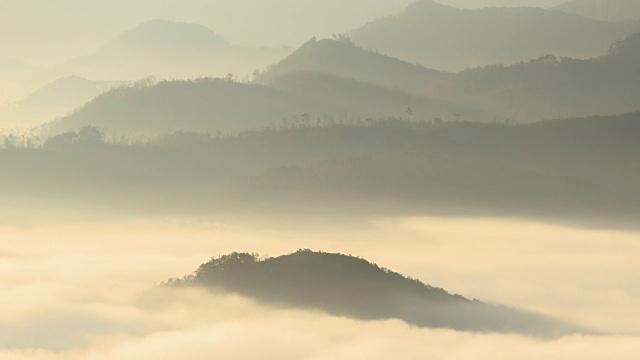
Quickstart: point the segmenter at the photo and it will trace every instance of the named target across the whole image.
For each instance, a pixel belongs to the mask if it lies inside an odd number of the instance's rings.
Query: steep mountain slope
[[[363,50],[346,39],[325,39],[317,41],[314,37],[289,56],[256,76],[255,81],[262,83],[268,83],[274,78],[285,74],[306,71],[320,72],[343,77],[351,78],[372,84],[411,91],[423,88],[437,79],[442,78],[445,74],[383,55],[379,53]]]
[[[444,70],[460,70],[464,68],[498,63],[508,64],[539,57],[545,54],[552,54],[577,58],[589,58],[603,53],[612,42],[640,29],[640,22],[628,23],[614,23],[598,21],[560,12],[533,8],[488,8],[477,10],[460,10],[438,4],[431,0],[418,0],[397,16],[379,19],[349,33],[350,38],[357,44],[366,48],[371,48],[406,61],[419,63],[429,68]]]
[[[610,21],[640,20],[640,3],[636,0],[571,0],[552,8],[552,9],[582,16],[594,19]]]
[[[272,48],[252,49],[233,46],[210,29],[200,25],[160,20],[144,22],[120,35],[100,48],[93,54],[73,60],[54,70],[54,74],[77,74],[88,77],[114,79],[136,79],[152,75],[160,77],[187,78],[203,76],[224,76],[230,73],[240,76],[248,75],[257,68],[263,67],[289,54],[290,50],[285,48]]]
[[[234,253],[216,258],[200,266],[193,276],[171,282],[175,285],[188,286],[200,285],[218,290],[236,292],[262,301],[296,307],[319,309],[338,315],[366,319],[387,319],[396,318],[418,326],[446,328],[469,331],[518,333],[542,337],[551,337],[564,335],[577,331],[569,326],[539,315],[469,300],[459,295],[452,295],[442,289],[429,286],[356,257],[339,254],[320,253],[307,250],[301,250],[293,254],[261,260],[254,255]]]
[[[578,60],[567,58],[559,59],[553,56],[547,56],[531,61],[510,66],[493,66],[465,71],[446,78],[426,89],[422,94],[446,100],[461,106],[476,108],[489,112],[500,114],[502,119],[510,119],[520,121],[530,121],[552,118],[586,116],[594,114],[612,115],[636,110],[640,107],[640,32],[612,45],[608,55],[588,60]]]

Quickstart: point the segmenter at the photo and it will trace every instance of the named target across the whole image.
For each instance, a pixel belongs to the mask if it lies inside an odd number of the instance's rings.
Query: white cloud
[[[499,359],[633,359],[640,344],[640,326],[632,320],[640,316],[640,265],[636,260],[640,250],[640,235],[633,233],[572,229],[520,221],[416,218],[388,219],[350,225],[307,221],[294,224],[286,219],[264,219],[228,218],[222,222],[164,220],[112,223],[0,228],[4,240],[0,248],[0,282],[0,359],[81,359],[176,358],[177,354],[187,354],[189,359],[233,358],[316,359],[378,358]],[[364,322],[301,311],[265,308],[238,296],[223,296],[193,291],[153,290],[153,283],[189,273],[211,256],[236,251],[251,251],[274,256],[304,248],[355,254],[402,273],[467,296],[533,309],[619,334],[600,337],[570,337],[555,341],[541,341],[510,335],[486,335],[414,328],[399,321]]]

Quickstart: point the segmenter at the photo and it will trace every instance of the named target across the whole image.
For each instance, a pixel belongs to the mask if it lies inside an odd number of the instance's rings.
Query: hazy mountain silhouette
[[[504,307],[489,305],[476,300],[469,300],[459,295],[453,295],[442,289],[426,285],[417,280],[408,278],[362,259],[351,256],[301,250],[295,253],[274,258],[260,259],[255,255],[243,253],[234,253],[216,258],[200,266],[194,275],[178,280],[169,281],[169,285],[186,286],[203,286],[218,291],[229,291],[245,295],[270,304],[323,310],[333,314],[361,319],[400,319],[417,326],[455,329],[465,331],[516,333],[540,337],[556,337],[580,331],[560,322],[537,314]]]
[[[98,97],[71,115],[47,124],[46,133],[50,135],[77,129],[84,126],[92,125],[122,134],[144,135],[148,136],[160,134],[170,130],[238,132],[249,129],[259,129],[302,121],[315,124],[320,120],[339,122],[362,120],[371,117],[404,116],[410,107],[412,116],[423,119],[438,117],[452,119],[456,113],[470,119],[486,120],[492,117],[460,107],[448,105],[445,101],[436,101],[381,87],[319,73],[293,73],[271,80],[272,86],[238,83],[226,80],[210,79],[164,82],[150,86],[138,86],[118,88]]]
[[[47,134],[54,134],[90,125],[96,126],[123,134],[152,136],[171,130],[183,130],[217,132],[240,131],[252,128],[262,128],[280,124],[283,118],[307,112],[314,113],[321,113],[329,107],[309,101],[300,96],[289,94],[271,87],[251,84],[243,84],[221,79],[202,79],[193,81],[179,81],[161,82],[155,85],[143,84],[115,89],[96,98],[73,114],[53,122],[47,125]]]
[[[92,99],[98,95],[109,90],[114,87],[123,84],[123,82],[119,82],[95,80],[91,80],[77,76],[70,76],[58,79],[38,89],[20,102],[21,105],[32,108],[45,109],[58,107],[73,108],[77,107]]]
[[[557,10],[599,20],[611,21],[640,20],[640,3],[636,0],[572,0],[552,8],[553,10]]]
[[[234,46],[210,29],[196,24],[158,20],[143,23],[118,36],[90,55],[73,60],[57,68],[54,72],[60,74],[74,73],[89,77],[116,79],[135,79],[152,75],[160,77],[187,78],[203,76],[224,76],[229,73],[244,76],[289,54],[290,50],[285,48],[275,49],[264,48],[260,49],[251,49]]]
[[[640,29],[640,22],[626,23],[603,22],[566,13],[535,8],[488,8],[477,10],[462,10],[438,4],[430,0],[418,0],[397,16],[386,17],[369,23],[349,33],[350,38],[357,44],[366,48],[371,48],[406,61],[419,63],[429,68],[444,70],[459,70],[469,67],[499,63],[508,64],[539,57],[542,53],[577,58],[587,58],[601,54],[608,48],[609,44]]]
[[[16,94],[20,94],[25,91],[25,87],[24,83],[26,78],[33,72],[37,71],[35,67],[10,57],[0,54],[0,106],[4,105],[9,102],[17,100]]]
[[[0,74],[7,76],[11,74],[16,72],[20,73],[28,71],[33,69],[33,67],[24,63],[20,61],[6,56],[0,55]]]
[[[359,81],[392,88],[398,88],[410,91],[423,88],[437,79],[441,78],[445,75],[438,71],[427,69],[421,66],[407,63],[382,54],[364,50],[346,39],[323,39],[318,41],[313,38],[287,57],[275,65],[270,67],[265,72],[258,74],[254,80],[260,83],[268,83],[275,77],[294,72],[307,71],[320,72],[355,79]]]
[[[529,121],[562,117],[588,116],[594,114],[610,115],[633,111],[640,109],[640,59],[640,32],[612,45],[609,54],[595,59],[583,60],[545,56],[535,60],[510,66],[492,66],[465,71],[448,77],[426,89],[423,94],[427,96],[440,98],[462,106],[481,109],[487,112],[499,114],[501,118],[510,118],[519,121]]]
[[[20,101],[4,107],[0,107],[0,113],[4,118],[4,125],[11,124],[15,126],[26,127],[33,127],[38,126],[57,117],[62,116],[83,105],[90,100],[103,93],[115,87],[123,84],[123,82],[109,81],[90,80],[76,76],[71,76],[58,79],[38,89]]]

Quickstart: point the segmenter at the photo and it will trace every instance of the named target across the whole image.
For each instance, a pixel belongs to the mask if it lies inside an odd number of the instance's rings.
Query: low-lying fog
[[[42,225],[0,225],[0,359],[338,359],[425,359],[637,359],[640,341],[640,269],[640,233],[565,228],[524,221],[488,219],[390,218],[357,223],[306,221],[284,218],[222,218],[213,220],[158,219],[143,221]],[[170,278],[189,274],[212,256],[237,251],[258,252],[269,257],[293,252],[300,248],[353,254],[430,284],[467,297],[529,309],[602,331],[603,336],[575,336],[547,341],[512,335],[467,333],[411,327],[399,321],[364,322],[293,309],[272,309],[233,295],[207,293],[203,291],[155,288],[155,284]]]

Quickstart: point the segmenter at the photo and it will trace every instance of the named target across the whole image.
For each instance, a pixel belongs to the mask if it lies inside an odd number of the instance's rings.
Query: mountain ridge
[[[412,64],[376,52],[364,50],[346,38],[326,39],[319,40],[312,38],[287,57],[256,76],[255,81],[268,84],[272,78],[289,73],[303,71],[309,71],[322,72],[343,77],[349,77],[361,81],[391,88],[398,88],[408,91],[415,91],[436,80],[442,78],[445,74],[439,71],[428,69],[416,64]]]
[[[571,0],[550,9],[574,14],[599,20],[610,21],[627,21],[640,19],[640,2],[633,0]]]
[[[379,19],[346,33],[358,46],[375,49],[390,56],[430,68],[447,71],[458,71],[468,67],[484,66],[497,63],[510,64],[548,54],[578,58],[588,58],[602,53],[612,42],[640,29],[640,22],[624,23],[604,22],[561,12],[535,8],[485,8],[477,10],[460,10],[425,0],[412,3],[404,12]]]
[[[169,130],[238,132],[250,129],[262,129],[300,120],[301,116],[314,123],[321,119],[339,122],[387,116],[405,116],[409,108],[416,118],[450,118],[457,112],[468,118],[482,117],[485,121],[493,117],[485,113],[449,104],[445,101],[431,99],[396,90],[320,73],[303,72],[287,74],[273,79],[270,86],[253,83],[240,83],[228,80],[207,78],[191,81],[163,81],[153,84],[119,88],[103,94],[68,116],[45,124],[44,131],[49,136],[91,125],[123,133],[150,136],[161,134]]]
[[[638,110],[640,86],[636,80],[640,74],[640,33],[636,33],[610,45],[609,53],[593,59],[583,60],[568,58],[561,58],[551,55],[543,56],[531,61],[507,66],[497,65],[472,69],[451,75],[425,88],[422,94],[429,97],[439,98],[461,106],[474,108],[497,114],[504,118],[526,122],[565,117],[582,117],[596,114],[605,115],[613,115]]]

